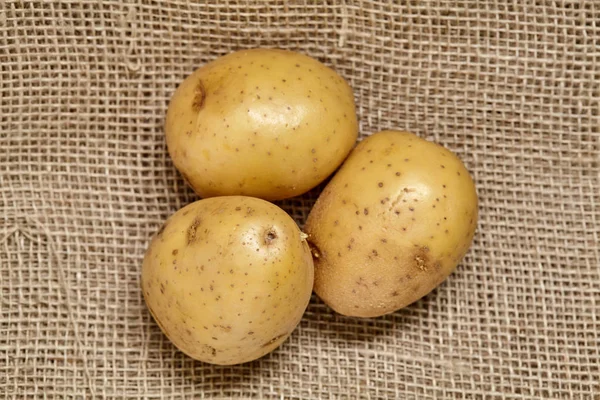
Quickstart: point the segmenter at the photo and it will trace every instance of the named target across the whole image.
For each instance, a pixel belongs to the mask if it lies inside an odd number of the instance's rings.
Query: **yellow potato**
[[[176,167],[200,197],[209,197],[223,195],[246,195],[271,200],[287,198],[302,194],[319,184],[340,165],[355,143],[357,136],[357,121],[352,90],[337,73],[314,59],[294,52],[268,49],[256,49],[236,52],[219,58],[198,69],[182,82],[172,97],[168,110],[165,127],[168,149]]]
[[[313,281],[313,262],[304,235],[293,221],[284,211],[272,204],[256,198],[232,196],[201,200],[184,207],[171,216],[153,239],[144,257],[141,285],[148,308],[156,321],[168,338],[182,351],[193,358],[210,363],[226,365],[247,362],[269,353],[285,341],[300,321],[311,296]]]
[[[310,214],[305,228],[315,256],[315,292],[334,310],[345,315],[365,317],[373,317],[392,312],[414,302],[434,289],[453,271],[470,246],[476,227],[478,212],[478,201],[473,181],[461,161],[447,149],[409,133],[393,131],[384,131],[368,137],[358,145],[324,190]]]

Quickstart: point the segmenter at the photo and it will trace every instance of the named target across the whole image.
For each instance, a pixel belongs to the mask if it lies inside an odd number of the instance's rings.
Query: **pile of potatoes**
[[[202,199],[186,206],[168,218],[149,245],[143,261],[141,286],[148,308],[161,329],[180,350],[199,361],[225,365],[247,362],[269,353],[285,341],[299,323],[313,291],[336,312],[349,316],[378,317],[409,305],[432,291],[455,269],[472,242],[477,222],[477,196],[473,181],[459,158],[443,147],[406,132],[384,131],[369,136],[354,147],[359,132],[353,94],[348,84],[336,72],[310,57],[283,50],[256,49],[231,53],[201,67],[184,80],[173,95],[167,113],[165,129],[168,150],[178,171]],[[339,168],[316,202],[302,232],[291,217],[269,201],[289,198],[309,191]]]

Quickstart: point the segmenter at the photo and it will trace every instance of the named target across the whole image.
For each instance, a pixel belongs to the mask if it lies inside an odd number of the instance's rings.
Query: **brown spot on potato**
[[[210,353],[213,357],[216,356],[217,351],[216,348],[213,347],[209,345],[204,344],[202,348],[203,350],[201,351]]]
[[[218,325],[218,326],[222,331],[226,332],[230,332],[232,328],[230,325]]]
[[[187,244],[189,245],[193,243],[197,238],[197,230],[198,228],[201,224],[201,220],[199,217],[195,217],[192,223],[189,227],[187,231]]]
[[[264,244],[268,246],[269,245],[271,245],[273,241],[277,239],[277,232],[272,228],[268,228],[270,229],[265,230],[264,237]]]
[[[369,213],[369,212],[368,208],[364,208],[363,213],[365,214],[363,215],[368,215]]]
[[[417,268],[422,271],[426,271],[429,269],[431,262],[429,256],[429,249],[427,246],[423,246],[419,247],[416,244],[417,248],[413,255],[413,265]]]
[[[359,277],[357,281],[356,282],[357,285],[360,286],[361,286],[367,289],[369,288],[367,284],[364,281],[363,277]]]
[[[204,105],[206,96],[206,92],[202,81],[198,80],[196,87],[194,89],[194,97],[192,103],[192,108],[195,112],[199,112],[202,108]]]
[[[419,255],[415,255],[414,259],[418,268],[424,271],[425,270],[426,270],[425,264],[425,260],[420,256]]]
[[[178,249],[175,249],[172,251],[172,255],[175,256],[178,254]]]

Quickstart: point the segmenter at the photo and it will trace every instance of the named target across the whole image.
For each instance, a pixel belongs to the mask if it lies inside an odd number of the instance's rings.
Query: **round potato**
[[[393,131],[384,131],[368,137],[358,145],[324,190],[310,213],[305,229],[313,246],[315,265],[315,292],[334,310],[347,316],[374,317],[395,311],[419,299],[434,289],[453,271],[470,246],[476,227],[478,212],[478,201],[473,181],[461,161],[447,149],[409,133]]]
[[[319,184],[341,164],[354,145],[357,137],[357,121],[352,90],[336,72],[310,57],[288,51],[268,49],[256,49],[235,52],[219,58],[198,69],[182,82],[172,97],[168,110],[165,127],[168,149],[176,167],[199,196],[244,195],[273,200],[291,197],[304,193]]]
[[[184,207],[171,216],[152,240],[143,261],[141,285],[146,303],[155,320],[169,339],[182,351],[193,358],[210,363],[226,365],[247,362],[269,353],[285,341],[300,321],[311,296],[313,281],[313,263],[305,237],[294,222],[284,211],[272,204],[259,199],[239,196],[203,199]]]

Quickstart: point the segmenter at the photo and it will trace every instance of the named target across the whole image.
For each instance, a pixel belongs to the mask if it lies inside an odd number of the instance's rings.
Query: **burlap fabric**
[[[185,1],[90,1],[40,2],[0,0],[1,121],[0,137],[0,398],[280,398],[303,399],[406,398],[599,399],[600,391],[600,3],[594,1],[402,1],[400,6],[387,1],[303,2],[248,2],[190,4]],[[386,128],[401,128],[443,143],[460,155],[476,180],[481,201],[480,222],[473,247],[455,273],[442,286],[414,305],[381,319],[365,320],[337,316],[314,297],[300,326],[281,348],[260,360],[242,366],[217,367],[193,361],[174,348],[151,319],[139,289],[140,264],[149,238],[169,214],[195,199],[174,168],[166,152],[163,125],[168,100],[178,83],[195,68],[229,51],[260,46],[287,48],[306,53],[337,69],[351,84],[355,92],[362,136]],[[301,225],[319,191],[280,203]]]

